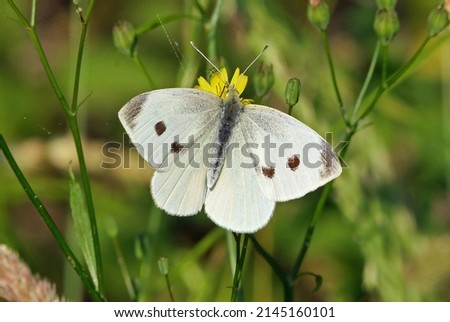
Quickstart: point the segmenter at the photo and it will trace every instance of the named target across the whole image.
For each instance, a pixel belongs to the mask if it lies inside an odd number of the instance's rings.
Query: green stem
[[[386,86],[389,87],[393,86],[408,70],[416,61],[427,45],[432,38],[433,37],[427,36],[423,41],[412,57],[408,60],[406,64],[404,65],[396,72],[390,77],[388,79],[386,82]]]
[[[358,97],[354,108],[352,118],[355,118],[359,111],[359,109],[364,98],[371,80],[372,79],[376,64],[379,54],[381,45],[378,41],[374,51],[368,72]]]
[[[6,159],[8,162],[23,189],[54,237],[66,258],[81,279],[93,300],[98,301],[103,301],[102,296],[96,290],[92,280],[79,261],[67,243],[63,235],[60,231],[45,207],[32,188],[26,179],[16,162],[2,134],[0,134],[0,147],[4,154]]]
[[[233,273],[233,278],[232,291],[230,301],[232,302],[236,301],[238,287],[234,285],[236,281],[239,261],[240,251],[240,243],[241,235],[230,232],[228,232],[227,235],[228,253],[229,253],[231,269]],[[234,246],[233,244],[231,235],[232,236],[234,237]],[[234,252],[233,249],[233,245],[234,247]]]
[[[67,118],[74,142],[77,154],[78,161],[80,169],[81,182],[83,187],[84,194],[86,201],[87,209],[92,232],[96,264],[96,272],[99,284],[98,287],[100,293],[103,293],[103,284],[102,263],[100,245],[97,225],[95,211],[87,168],[85,160],[83,148],[78,124],[78,120],[76,116],[72,114]]]
[[[326,200],[327,200],[332,188],[334,180],[325,186],[322,191],[320,197],[310,221],[298,255],[294,263],[289,280],[290,282],[288,291],[285,290],[285,301],[293,301],[293,289],[296,280],[299,275],[300,269],[302,265],[312,240],[313,235],[315,231],[316,226],[320,218],[324,208]],[[356,132],[356,128],[352,127],[347,133],[343,141],[347,143],[340,152],[339,157],[344,158],[348,149],[350,141]]]
[[[381,83],[384,88],[386,86],[387,72],[388,72],[387,68],[389,53],[389,46],[382,46],[382,71],[381,76],[382,74]]]
[[[153,205],[152,205],[149,212],[147,225],[146,234],[141,237],[141,241],[144,252],[143,257],[138,259],[140,262],[138,272],[139,270],[138,276],[139,286],[137,289],[137,301],[143,302],[151,300],[150,299],[149,289],[151,285],[152,270],[156,255],[156,251],[158,248],[159,242],[164,238],[161,237],[161,228],[162,210]]]
[[[85,196],[86,202],[92,234],[96,265],[96,273],[98,281],[98,289],[100,293],[103,293],[103,269],[99,237],[94,205],[89,177],[85,160],[83,148],[80,135],[77,117],[76,117],[78,105],[79,87],[81,69],[84,47],[86,40],[87,30],[92,12],[95,4],[95,0],[91,0],[89,3],[88,8],[84,17],[80,16],[82,24],[75,73],[74,86],[72,96],[72,100],[71,113],[66,114],[76,148],[80,170],[81,180]]]
[[[237,297],[239,293],[241,285],[241,281],[242,273],[246,255],[249,238],[249,234],[237,234],[236,237],[236,250],[237,248],[236,265],[233,281],[232,290],[230,301],[233,302],[237,301]],[[244,239],[241,247],[241,236],[244,235]]]
[[[313,214],[311,218],[298,256],[297,256],[292,269],[290,279],[294,280],[298,277],[299,271],[310,245],[317,223],[321,215],[325,205],[327,199],[332,187],[333,181],[325,186],[321,194],[318,202]],[[291,298],[287,300],[292,300]]]
[[[136,301],[137,297],[133,284],[132,279],[126,264],[120,244],[117,235],[111,237],[113,244],[113,246],[115,250],[117,258],[117,263],[122,274],[126,288],[128,292],[129,296],[132,301]]]
[[[290,106],[289,104],[288,109],[288,115],[291,115],[292,117],[293,106]]]
[[[326,53],[328,63],[331,74],[332,81],[335,93],[338,101],[339,109],[341,113],[341,115],[346,126],[348,127],[350,126],[350,122],[346,112],[344,108],[343,101],[339,90],[333,61],[329,42],[328,33],[325,29],[323,32],[322,30],[322,36],[324,46]]]
[[[208,49],[208,56],[210,60],[214,62],[218,59],[217,48],[217,27],[220,15],[220,12],[224,2],[223,0],[216,0],[216,4],[210,19],[209,22],[209,28],[207,37]]]
[[[78,107],[79,86],[80,80],[82,60],[83,59],[84,47],[87,33],[88,25],[92,11],[95,1],[90,1],[88,9],[84,19],[80,12],[80,19],[82,24],[78,49],[74,81],[74,85],[72,93],[73,94],[72,98],[71,111],[74,114],[76,114]]]
[[[77,63],[76,68],[72,106],[70,107],[55,77],[41,43],[34,24],[36,11],[36,5],[34,0],[32,4],[32,16],[29,23],[17,7],[12,0],[7,1],[16,14],[28,33],[35,47],[49,81],[62,107],[69,125],[74,141],[77,153],[78,160],[80,168],[81,179],[91,227],[95,253],[97,278],[99,282],[98,291],[103,294],[102,265],[100,247],[94,207],[88,174],[83,151],[76,114],[80,72],[82,59],[82,52],[78,51]],[[86,30],[93,8],[95,1],[91,0],[86,13],[86,17],[83,22],[83,26],[80,41],[80,47],[84,49],[84,45],[86,34]]]
[[[382,95],[389,89],[394,86],[416,61],[428,43],[432,39],[428,35],[424,40],[411,58],[398,70],[388,78],[384,84],[381,83],[377,91],[374,95],[368,95],[373,97],[371,102],[354,123],[352,127],[356,129],[360,122],[368,116],[374,108],[376,104]]]
[[[270,266],[282,283],[284,292],[284,299],[292,297],[289,294],[292,288],[290,280],[283,269],[279,265],[276,261],[263,247],[252,234],[250,238],[256,250],[264,259]]]
[[[154,82],[148,71],[140,58],[137,53],[133,56],[133,59],[135,63],[144,74],[149,84],[150,88],[151,89],[155,89],[156,87]]]
[[[36,0],[32,0],[31,14],[30,21],[30,25],[34,27],[35,25],[36,9]]]
[[[166,274],[165,277],[166,282],[166,286],[167,286],[170,298],[172,302],[175,302],[170,281],[168,274]]]

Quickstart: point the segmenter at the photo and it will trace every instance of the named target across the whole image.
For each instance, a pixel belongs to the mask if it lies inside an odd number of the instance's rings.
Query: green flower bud
[[[440,33],[443,30],[449,25],[449,14],[446,10],[442,4],[434,8],[431,12],[428,17],[428,27],[427,25],[428,32],[429,37],[433,37]]]
[[[377,5],[379,9],[382,9],[393,10],[397,2],[397,0],[376,0]]]
[[[285,90],[285,99],[290,111],[291,111],[292,107],[298,103],[301,91],[301,83],[299,79],[297,78],[291,78],[287,83]]]
[[[273,66],[271,64],[267,64],[261,63],[254,78],[253,84],[254,83],[256,97],[260,98],[260,99],[267,95],[267,94],[273,86],[274,82]]]
[[[379,9],[376,14],[374,24],[374,28],[377,35],[383,46],[387,46],[393,39],[397,33],[399,29],[400,25],[398,17],[396,11],[392,10]]]
[[[330,16],[330,11],[328,6],[325,2],[317,0],[310,0],[308,5],[307,14],[308,18],[312,25],[313,25],[317,28],[322,31],[326,30],[329,22]]]
[[[158,267],[161,273],[162,274],[166,276],[169,274],[169,260],[167,258],[163,257],[161,257],[158,261]]]
[[[137,39],[136,35],[135,30],[131,23],[127,21],[119,21],[113,28],[113,38],[114,46],[123,54],[131,58],[135,55],[137,47]]]

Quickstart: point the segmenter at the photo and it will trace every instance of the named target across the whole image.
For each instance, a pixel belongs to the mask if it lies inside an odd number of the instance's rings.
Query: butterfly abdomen
[[[230,92],[226,99],[223,101],[220,122],[217,139],[216,141],[217,145],[215,148],[214,155],[210,160],[208,172],[208,187],[212,188],[218,178],[224,163],[227,145],[232,134],[238,115],[242,112],[243,106],[237,93]]]

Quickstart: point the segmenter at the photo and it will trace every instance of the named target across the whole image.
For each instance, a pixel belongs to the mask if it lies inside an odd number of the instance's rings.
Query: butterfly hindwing
[[[175,162],[165,171],[157,171],[154,175],[151,182],[151,189],[152,195],[157,206],[163,209],[169,214],[182,216],[195,214],[202,209],[205,199],[207,186],[206,185],[207,168],[204,160],[203,147],[208,143],[215,139],[215,131],[206,132],[200,139],[195,141],[196,146],[191,146],[188,150],[179,152]]]
[[[250,156],[242,153],[242,148],[245,143],[245,138],[239,121],[235,126],[229,141],[224,163],[219,176],[214,186],[208,190],[205,202],[205,211],[213,222],[234,232],[250,233],[256,231],[268,223],[271,217],[275,206],[275,202],[268,199],[260,188],[258,184],[257,174],[254,170],[253,161]]]

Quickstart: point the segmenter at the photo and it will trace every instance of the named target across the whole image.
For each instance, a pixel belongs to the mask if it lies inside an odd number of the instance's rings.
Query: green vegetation
[[[237,1],[74,1],[70,6],[64,2],[7,1],[0,4],[0,121],[0,242],[17,251],[33,271],[56,284],[58,294],[69,300],[150,301],[222,301],[231,300],[262,301],[450,301],[450,64],[449,1],[379,1],[360,3],[341,1]],[[271,222],[255,235],[235,235],[215,226],[204,214],[186,218],[168,216],[154,206],[147,186],[153,171],[136,153],[119,122],[116,112],[134,95],[157,88],[194,87],[198,76],[207,74],[209,66],[190,45],[191,40],[219,67],[244,69],[267,43],[270,47],[248,72],[249,84],[243,96],[292,114],[331,141],[346,166],[342,175],[332,183],[300,199],[278,204]]]

